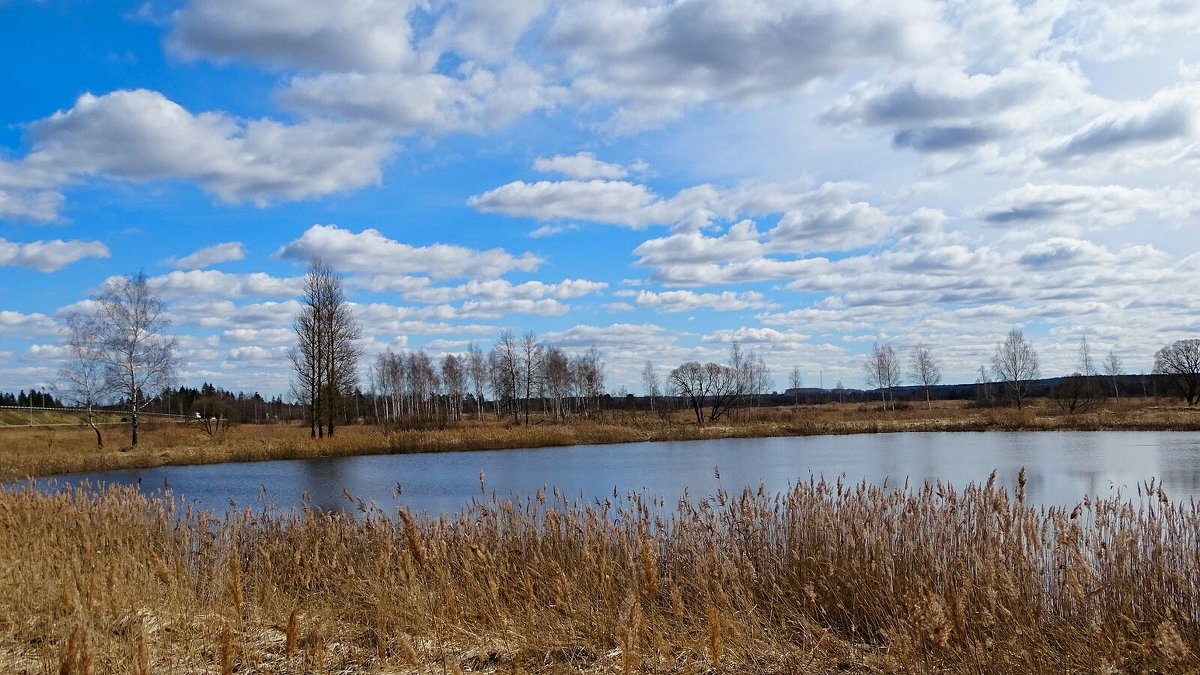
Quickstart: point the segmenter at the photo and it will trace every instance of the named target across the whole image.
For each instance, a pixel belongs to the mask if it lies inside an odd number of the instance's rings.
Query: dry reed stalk
[[[220,665],[222,675],[233,675],[234,671],[235,656],[231,633],[228,627],[224,627],[221,633],[220,642]]]
[[[145,627],[145,622],[140,616],[137,622],[136,635],[137,651],[134,671],[136,675],[151,675],[151,663],[148,640]]]
[[[48,661],[48,672],[84,673],[83,640],[95,669],[137,668],[129,640],[145,640],[156,665],[168,672],[195,673],[232,659],[239,671],[293,674],[322,669],[382,673],[402,660],[417,673],[439,670],[452,654],[519,652],[523,669],[535,673],[613,670],[699,672],[718,666],[723,672],[828,672],[841,664],[881,670],[1018,673],[1097,670],[1181,672],[1200,666],[1200,508],[1161,500],[1158,483],[1141,486],[1144,498],[1083,500],[1075,508],[1036,510],[992,484],[890,488],[811,479],[778,496],[752,491],[672,504],[632,495],[599,503],[576,502],[560,494],[519,504],[484,499],[453,518],[389,517],[370,509],[357,520],[322,512],[240,514],[219,520],[206,513],[177,511],[126,488],[46,494],[0,490],[0,671],[23,658]],[[274,657],[252,637],[272,632],[264,617],[290,617]],[[126,619],[131,605],[145,608],[145,637]],[[236,586],[244,589],[242,618],[234,620],[230,607]],[[619,666],[603,657],[615,646],[623,651]],[[409,533],[425,548],[419,568]],[[171,582],[164,584],[155,559],[160,558]],[[679,662],[666,664],[654,655],[674,654]]]
[[[229,555],[226,589],[232,606],[236,614],[240,618],[244,617],[246,608],[242,584],[240,555],[235,547]]]
[[[706,612],[707,646],[712,667],[718,671],[722,670],[722,655],[723,647],[722,642],[720,613],[716,605],[710,601],[707,606]]]
[[[405,510],[402,509],[397,512],[405,526],[404,532],[405,538],[410,552],[415,562],[419,565],[424,565],[426,558],[426,550],[417,526],[412,516]]]
[[[299,633],[298,609],[293,609],[290,613],[286,628],[285,639],[285,658],[290,659],[295,655]]]

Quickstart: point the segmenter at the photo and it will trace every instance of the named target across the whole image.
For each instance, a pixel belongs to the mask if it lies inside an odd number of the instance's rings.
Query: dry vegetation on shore
[[[469,420],[442,428],[385,430],[372,426],[342,426],[333,439],[309,440],[306,429],[293,425],[242,425],[210,436],[194,425],[153,422],[144,425],[143,439],[136,449],[130,450],[125,425],[104,426],[105,450],[96,450],[93,432],[81,426],[0,426],[0,482],[28,477],[111,469],[331,456],[557,446],[663,440],[922,431],[1051,430],[1200,430],[1200,411],[1169,399],[1113,399],[1096,412],[1067,415],[1049,401],[1038,401],[1024,409],[977,407],[961,401],[936,401],[931,410],[918,403],[896,411],[883,410],[879,404],[834,404],[747,409],[736,419],[697,427],[683,411],[665,417],[646,412],[608,411],[596,419],[522,426],[490,417],[483,421]]]
[[[747,492],[669,505],[631,495],[615,504],[575,504],[541,493],[526,504],[483,502],[453,518],[433,520],[366,511],[360,520],[324,513],[241,513],[220,520],[116,487],[100,493],[0,491],[0,669],[9,673],[371,673],[490,672],[494,673],[1107,672],[1194,672],[1200,663],[1200,522],[1195,506],[1173,505],[1151,488],[1139,507],[1108,500],[1042,513],[989,483],[956,491],[944,485],[903,490],[809,482],[779,496]]]

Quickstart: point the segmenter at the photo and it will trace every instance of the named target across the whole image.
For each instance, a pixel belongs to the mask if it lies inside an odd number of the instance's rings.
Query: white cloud
[[[0,310],[0,335],[21,337],[28,336],[53,335],[59,332],[59,324],[52,318],[40,313],[25,314],[9,310]]]
[[[281,69],[308,68],[359,70],[375,70],[408,65],[417,58],[410,44],[412,36],[409,14],[417,7],[417,2],[384,0],[352,0],[348,3],[298,2],[275,0],[192,0],[172,16],[174,28],[167,42],[177,53],[189,58],[210,58],[215,60],[246,59]]]
[[[556,299],[570,299],[600,292],[607,287],[608,283],[577,279],[569,279],[551,284],[535,281],[516,284],[500,279],[483,281],[471,281],[456,287],[439,287],[425,288],[406,292],[404,296],[407,301],[427,303],[444,303],[469,298],[496,301],[521,299],[526,300],[536,300],[548,297]]]
[[[283,105],[310,115],[339,117],[350,120],[365,120],[386,126],[392,133],[405,135],[422,133],[443,134],[462,131],[480,133],[505,125],[520,117],[535,111],[551,108],[563,100],[565,92],[560,88],[545,84],[539,73],[525,66],[512,65],[498,72],[467,66],[465,71],[452,76],[434,72],[331,73],[293,78],[277,97]]]
[[[1193,3],[1170,0],[1122,0],[1115,2],[1093,2],[1073,4],[1063,20],[1058,22],[1062,35],[1058,37],[1054,50],[1068,56],[1081,56],[1102,61],[1112,61],[1137,55],[1158,48],[1164,40],[1174,35],[1181,35],[1190,40],[1200,25],[1200,7]]]
[[[1195,190],[1186,187],[1157,189],[1135,188],[1114,184],[1097,186],[1060,184],[1047,184],[1037,185],[1028,183],[1021,187],[1010,189],[994,197],[974,211],[973,215],[988,223],[999,225],[1019,224],[1029,222],[1055,222],[1062,221],[1093,227],[1110,227],[1130,223],[1147,214],[1166,220],[1180,221],[1187,218],[1200,209]]]
[[[176,269],[187,270],[201,269],[217,263],[243,260],[245,256],[244,248],[240,242],[227,242],[203,248],[183,257],[167,259],[167,263]]]
[[[1200,86],[1190,85],[1182,87],[1161,90],[1145,101],[1126,102],[1110,105],[1111,110],[1099,116],[1042,153],[1043,159],[1056,162],[1101,155],[1110,160],[1122,160],[1119,153],[1125,150],[1154,146],[1161,156],[1161,145],[1171,142],[1193,139],[1198,131],[1197,114],[1200,109]]]
[[[148,279],[149,287],[166,298],[192,298],[205,296],[219,298],[268,297],[293,297],[300,295],[301,283],[300,278],[278,278],[265,273],[234,274],[211,270],[177,271]]]
[[[454,278],[493,279],[511,271],[532,271],[537,269],[543,261],[528,252],[518,258],[499,248],[482,251],[443,243],[418,248],[387,238],[376,229],[368,229],[356,233],[331,225],[312,225],[298,239],[282,247],[278,253],[281,258],[302,261],[320,258],[337,269],[357,274],[404,275],[418,273],[439,279]]]
[[[651,225],[674,225],[677,236],[709,226],[713,220],[782,213],[782,218],[769,235],[773,247],[780,250],[848,250],[873,243],[888,232],[894,222],[883,211],[864,202],[852,202],[852,194],[861,187],[850,183],[826,183],[815,189],[803,183],[751,183],[724,190],[705,184],[685,188],[669,199],[661,198],[644,185],[623,181],[591,180],[540,181],[532,184],[518,180],[469,199],[468,204],[481,211],[542,220],[576,219],[641,229]],[[737,224],[729,233],[743,243],[760,238],[752,221]],[[674,236],[665,240],[656,240],[665,250],[698,237]],[[644,255],[657,245],[646,241],[635,253]]]
[[[580,152],[571,156],[557,155],[550,158],[538,157],[534,163],[534,169],[541,173],[557,173],[573,179],[585,180],[594,179],[620,179],[626,177],[629,172],[621,165],[598,160],[592,152]]]
[[[765,309],[777,307],[766,299],[761,293],[751,291],[740,293],[729,291],[717,293],[700,293],[682,290],[677,291],[655,292],[642,290],[637,292],[631,291],[620,291],[615,294],[620,297],[632,297],[638,307],[650,308],[669,313],[690,312],[700,309],[709,309],[715,311],[738,311],[748,309]]]
[[[573,76],[573,90],[583,98],[611,103],[618,106],[611,126],[620,131],[637,130],[677,116],[686,108],[711,101],[741,105],[794,96],[816,81],[870,63],[881,65],[930,57],[944,32],[936,5],[918,0],[891,2],[865,0],[828,4],[803,2],[782,6],[760,0],[704,0],[686,3],[648,2],[635,4],[612,0],[566,4],[558,11],[548,36],[551,45],[566,54],[565,66]]]
[[[58,172],[33,169],[19,164],[0,159],[0,218],[12,220],[26,219],[38,222],[48,222],[56,219],[65,198],[57,189],[65,181],[65,177]]]
[[[32,268],[44,272],[52,272],[85,258],[108,258],[112,253],[104,243],[97,241],[83,241],[77,240],[69,241],[57,240],[22,243],[13,242],[0,238],[0,266],[12,266]]]
[[[654,194],[645,186],[624,181],[591,180],[542,181],[528,183],[518,180],[470,198],[467,203],[480,211],[502,213],[509,216],[532,217],[539,220],[562,219],[573,219],[613,224],[639,229],[651,224],[675,223],[710,200],[709,195],[711,188],[704,186],[679,193],[672,199],[664,200]]]
[[[570,231],[578,230],[579,226],[575,224],[558,225],[546,224],[535,229],[529,233],[529,237],[534,238],[541,238],[548,237]]]
[[[156,91],[122,90],[99,96],[82,94],[73,107],[28,125],[33,150],[22,160],[20,169],[64,175],[92,175],[139,182],[158,180],[191,180],[224,202],[253,202],[261,206],[275,201],[305,199],[379,183],[380,163],[394,152],[393,144],[368,125],[314,121],[291,126],[267,119],[243,120],[216,111],[194,115]]]

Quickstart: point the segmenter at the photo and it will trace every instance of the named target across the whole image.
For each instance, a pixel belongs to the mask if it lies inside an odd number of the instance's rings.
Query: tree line
[[[433,358],[422,350],[399,352],[384,350],[367,370],[367,392],[360,381],[362,327],[352,315],[339,274],[322,261],[313,260],[303,279],[302,309],[294,321],[296,344],[287,354],[294,371],[291,385],[294,402],[220,390],[206,383],[198,390],[174,386],[178,349],[163,302],[150,290],[145,273],[108,280],[88,309],[66,316],[66,357],[45,408],[64,403],[83,408],[102,448],[103,440],[93,415],[100,406],[118,405],[130,424],[131,444],[138,444],[139,415],[146,411],[187,412],[242,421],[273,421],[303,417],[313,438],[332,436],[340,424],[363,419],[386,425],[447,423],[488,414],[529,425],[534,416],[555,421],[595,415],[611,397],[605,391],[605,366],[595,348],[572,354],[527,332],[519,336],[506,329],[486,352],[472,344],[462,353]],[[641,373],[648,408],[663,411],[685,406],[700,424],[718,421],[762,396],[773,387],[772,373],[760,356],[734,342],[724,363],[687,361],[672,369],[662,381],[650,362]],[[989,368],[981,364],[976,384],[984,399],[1009,401],[1022,408],[1040,374],[1037,351],[1017,327],[996,345]],[[891,343],[875,344],[863,364],[864,377],[887,407],[895,407],[895,391],[905,378],[923,390],[928,405],[942,377],[941,364],[930,346],[921,342],[910,349],[903,369]],[[1112,351],[1097,361],[1085,336],[1080,342],[1077,371],[1063,379],[1050,395],[1070,412],[1085,410],[1109,392],[1118,396],[1123,361]],[[1200,401],[1200,339],[1184,339],[1164,346],[1155,353],[1153,376],[1193,406]],[[28,405],[29,393],[0,395],[0,404]],[[797,392],[802,380],[794,367],[788,381]]]
[[[51,392],[31,389],[28,395],[24,390],[20,390],[18,394],[13,394],[9,392],[0,392],[0,406],[7,407],[62,408],[66,405]]]

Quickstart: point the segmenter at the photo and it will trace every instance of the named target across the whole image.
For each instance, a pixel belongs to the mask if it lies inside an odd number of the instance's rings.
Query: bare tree
[[[1119,397],[1119,377],[1125,374],[1121,360],[1111,348],[1102,362],[1102,368],[1105,376],[1108,377],[1112,388],[1114,398]]]
[[[1103,397],[1103,390],[1095,375],[1096,369],[1090,346],[1085,335],[1081,338],[1078,348],[1078,370],[1069,376],[1062,378],[1061,382],[1050,392],[1051,397],[1060,408],[1069,414],[1089,411],[1097,405]]]
[[[1025,339],[1021,330],[1014,327],[1009,332],[1005,339],[997,343],[992,360],[992,370],[1003,385],[1008,397],[1016,403],[1019,410],[1022,409],[1024,400],[1028,395],[1032,381],[1040,376],[1040,371],[1037,354],[1030,343]]]
[[[484,403],[484,388],[488,378],[487,364],[482,352],[474,343],[469,343],[466,359],[466,370],[471,383],[476,405],[476,417],[482,419],[484,413],[483,409]]]
[[[909,368],[908,373],[910,379],[915,383],[923,387],[927,402],[927,408],[931,410],[931,388],[941,382],[942,376],[940,365],[927,345],[923,343],[917,343],[910,351],[908,361]]]
[[[801,372],[798,366],[794,366],[789,374],[789,388],[792,392],[794,405],[798,405],[800,398],[800,390],[803,385],[803,381]]]
[[[580,394],[583,399],[583,411],[586,416],[599,411],[602,398],[605,392],[605,365],[596,349],[592,347],[574,359],[572,367],[574,372]]]
[[[543,372],[540,378],[545,384],[546,391],[549,397],[554,421],[560,421],[566,418],[567,413],[566,406],[572,391],[575,378],[569,357],[557,346],[546,347],[542,361]]]
[[[1087,339],[1086,335],[1082,335],[1078,348],[1078,358],[1079,374],[1087,378],[1091,378],[1096,374],[1096,370],[1094,360],[1092,356],[1090,345]]]
[[[992,388],[991,386],[992,382],[987,369],[982,363],[979,368],[979,375],[974,383],[977,385],[976,397],[978,402],[985,404],[990,407],[994,404]]]
[[[1176,341],[1160,349],[1155,355],[1154,374],[1165,376],[1170,385],[1186,400],[1189,406],[1193,406],[1200,401],[1200,339],[1185,339]]]
[[[645,396],[649,399],[650,410],[654,410],[656,399],[661,396],[661,387],[658,376],[651,362],[647,361],[642,369],[641,374]]]
[[[111,390],[105,376],[103,342],[99,323],[94,315],[75,313],[66,316],[67,330],[65,342],[69,355],[67,360],[60,369],[58,375],[60,382],[53,387],[60,398],[65,399],[75,406],[84,408],[86,412],[86,422],[96,435],[98,449],[103,449],[103,437],[95,422],[93,409]]]
[[[870,354],[864,362],[864,369],[868,386],[873,386],[878,388],[885,406],[890,403],[894,409],[894,398],[891,390],[900,383],[900,367],[893,348],[889,342],[882,345],[875,343]]]
[[[705,399],[708,394],[709,381],[703,365],[696,361],[689,361],[672,370],[668,376],[668,390],[670,394],[684,397],[695,415],[698,425],[702,425],[704,421],[703,409]]]
[[[544,356],[543,345],[539,342],[535,333],[527,330],[520,340],[518,345],[521,362],[521,369],[524,376],[522,396],[524,407],[524,421],[527,426],[530,420],[530,414],[531,400],[536,386],[540,385],[539,376],[542,370],[542,360]]]
[[[455,354],[448,354],[443,357],[441,364],[442,381],[447,395],[450,417],[456,422],[462,419],[462,402],[465,397],[467,375],[460,359]]]
[[[128,409],[131,428],[131,445],[138,444],[139,412],[153,401],[145,393],[161,391],[171,385],[177,365],[177,339],[163,334],[171,326],[163,303],[150,289],[146,275],[140,272],[133,276],[110,279],[96,298],[97,306],[96,318],[102,351],[106,386],[121,396]]]
[[[294,324],[298,345],[287,354],[297,374],[292,386],[297,398],[308,407],[310,422],[310,435],[314,437],[333,436],[343,399],[352,393],[358,381],[357,365],[361,350],[358,341],[361,336],[361,327],[352,315],[342,287],[342,279],[331,267],[317,258],[310,262],[303,281],[303,306]]]
[[[497,400],[508,399],[512,410],[514,424],[520,422],[518,400],[522,375],[518,339],[508,330],[503,330],[500,334],[491,356],[495,396]]]

